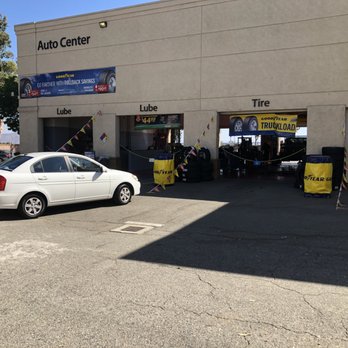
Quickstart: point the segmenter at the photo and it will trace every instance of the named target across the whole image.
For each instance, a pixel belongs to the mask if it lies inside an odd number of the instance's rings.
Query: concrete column
[[[342,147],[345,145],[345,135],[346,109],[345,105],[331,105],[323,106],[317,105],[319,106],[309,106],[307,114],[307,154],[321,154],[323,146]]]
[[[20,134],[20,152],[23,153],[32,152],[43,151],[43,119],[38,118],[38,107],[26,107],[19,109],[20,116],[19,120],[20,126],[20,130],[24,130]]]
[[[218,128],[217,111],[195,111],[193,112],[184,112],[184,140],[185,146],[192,146],[196,144],[198,138],[202,147],[206,147],[210,150],[212,159],[218,159]]]
[[[93,146],[97,157],[101,157],[104,156],[110,159],[110,167],[115,168],[117,155],[116,152],[116,141],[118,141],[118,136],[115,136],[120,132],[116,128],[117,123],[115,114],[104,114],[104,113],[100,116],[96,116],[93,125]],[[107,134],[107,138],[104,142],[100,138],[103,133]]]
[[[185,146],[194,146],[199,138],[200,145],[209,149],[211,154],[211,158],[213,162],[214,166],[214,174],[216,177],[218,170],[218,116],[216,111],[196,111],[192,112],[184,112],[184,142]]]

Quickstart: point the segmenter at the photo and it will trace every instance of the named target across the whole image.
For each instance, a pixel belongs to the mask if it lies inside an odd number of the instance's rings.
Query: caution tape
[[[143,156],[125,147],[121,145],[120,146],[120,147],[128,152],[133,155],[137,157],[138,157],[149,160],[154,157],[149,157]],[[174,156],[182,151],[183,150],[180,150],[171,154]]]
[[[341,202],[341,198],[342,192],[343,190],[347,190],[348,186],[347,173],[348,175],[348,165],[347,167],[348,161],[348,153],[346,148],[344,151],[344,161],[342,178],[341,183],[339,190],[338,197],[337,195],[336,209],[343,209],[347,208],[346,205]]]
[[[283,160],[299,153],[306,150],[304,148],[289,155],[279,158],[268,160],[257,161],[260,163],[265,163],[282,161]],[[232,156],[244,161],[250,162],[254,162],[256,160],[252,159],[244,158],[228,151],[224,149],[222,150],[226,153],[227,153]]]

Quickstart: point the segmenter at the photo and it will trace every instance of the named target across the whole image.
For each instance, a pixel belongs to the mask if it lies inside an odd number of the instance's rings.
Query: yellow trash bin
[[[330,156],[318,155],[307,155],[304,176],[304,193],[311,195],[322,195],[326,196],[332,194],[332,175],[333,169],[332,160]]]
[[[162,186],[174,184],[175,180],[174,169],[174,160],[172,159],[155,159],[154,164],[153,175],[154,173],[154,183]]]

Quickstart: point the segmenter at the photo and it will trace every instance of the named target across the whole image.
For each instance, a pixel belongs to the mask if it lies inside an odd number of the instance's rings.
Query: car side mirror
[[[104,173],[102,172],[107,172],[107,169],[103,167],[98,167],[97,172]]]

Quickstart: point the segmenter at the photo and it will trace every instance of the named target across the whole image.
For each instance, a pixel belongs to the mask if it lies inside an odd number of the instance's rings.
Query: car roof
[[[80,156],[79,154],[63,152],[30,152],[32,153],[27,153],[24,155],[36,158],[37,157],[49,157],[62,156],[69,155]]]

